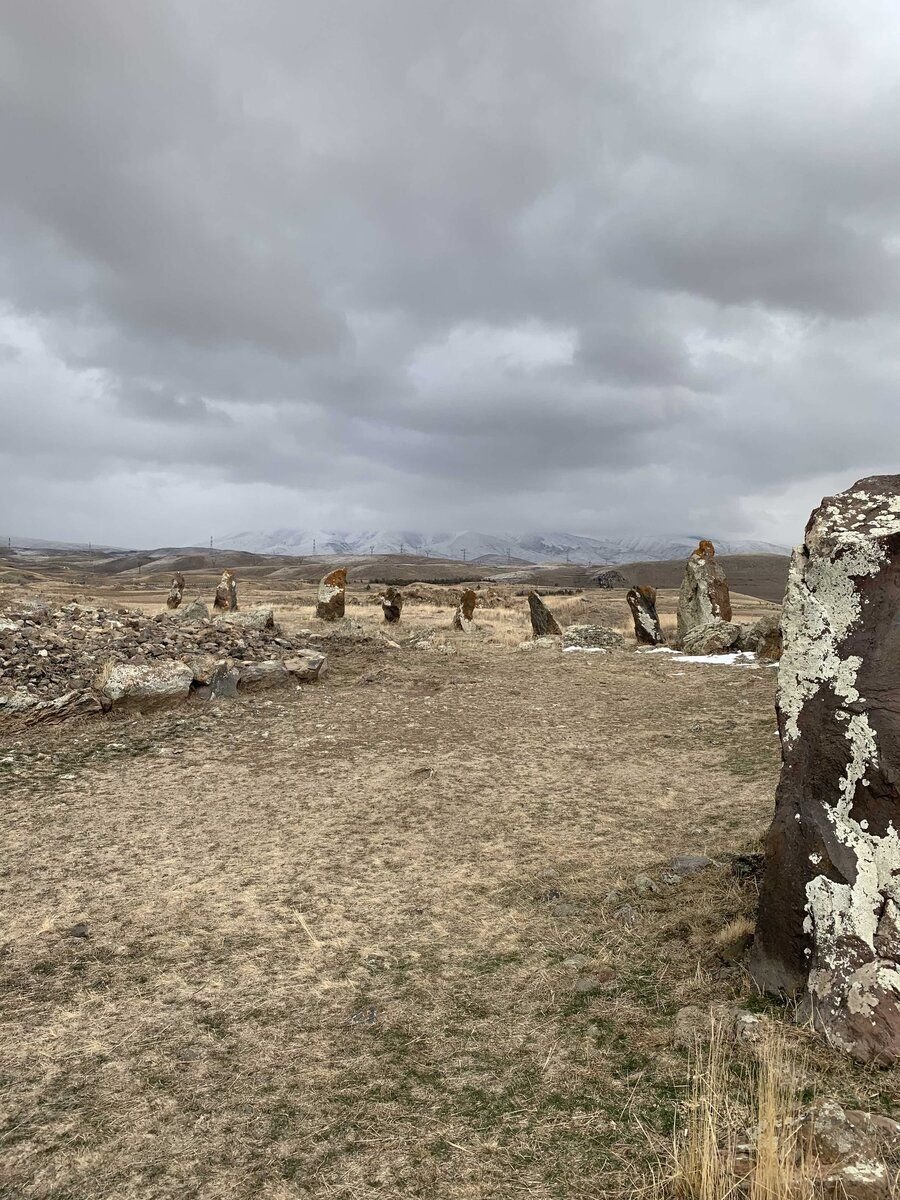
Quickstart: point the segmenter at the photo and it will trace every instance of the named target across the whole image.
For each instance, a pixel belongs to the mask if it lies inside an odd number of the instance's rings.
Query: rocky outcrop
[[[178,608],[182,601],[185,584],[184,576],[180,573],[176,573],[173,578],[166,602],[169,609],[174,610]]]
[[[617,650],[625,648],[625,639],[621,634],[614,630],[602,626],[590,624],[576,624],[567,627],[563,633],[563,649],[569,648]]]
[[[596,577],[596,583],[599,588],[609,590],[623,588],[627,588],[629,584],[628,580],[618,570],[608,570],[599,573]]]
[[[460,600],[452,620],[452,629],[461,632],[471,632],[475,631],[474,613],[478,598],[477,593],[472,589],[465,589],[461,595]]]
[[[183,697],[183,683],[163,684],[173,663],[192,670],[189,686],[191,697],[233,696],[242,664],[284,660],[286,683],[314,680],[324,658],[318,651],[307,649],[305,632],[298,641],[277,627],[271,607],[221,615],[214,620],[187,619],[188,608],[154,615],[126,609],[89,609],[73,603],[41,613],[37,621],[30,606],[11,606],[0,612],[0,717],[35,723],[58,721],[107,709],[118,703],[148,704]]]
[[[666,644],[666,638],[660,623],[656,607],[656,589],[649,585],[638,585],[627,592],[626,599],[632,614],[636,639],[639,644],[653,646]]]
[[[756,654],[760,659],[771,662],[781,661],[783,649],[783,642],[780,617],[775,615],[765,615],[757,620],[744,635],[744,648]]]
[[[777,704],[783,763],[774,819],[767,838],[766,861],[751,969],[757,984],[773,994],[805,995],[816,1025],[858,1060],[886,1065],[900,1057],[900,658],[900,475],[866,478],[847,491],[823,501],[809,519],[804,542],[793,554],[782,618],[784,653],[780,665]]]
[[[719,621],[731,622],[732,614],[727,578],[723,569],[715,559],[715,549],[711,541],[701,540],[697,549],[687,561],[685,575],[680,589],[677,613],[677,641],[680,646],[689,632],[693,629]]]
[[[531,591],[528,596],[528,600],[533,637],[560,636],[562,631],[557,621],[536,591]]]
[[[379,596],[385,622],[389,624],[395,624],[400,622],[403,602],[403,595],[399,589],[389,587]]]
[[[686,633],[680,647],[683,653],[689,655],[705,655],[726,653],[740,649],[742,642],[742,630],[739,625],[729,622],[714,622],[709,624],[693,628]]]
[[[343,618],[345,613],[345,603],[347,572],[345,568],[337,568],[325,575],[319,585],[317,598],[316,615],[319,619],[331,622]]]
[[[216,589],[214,603],[214,608],[219,611],[226,612],[235,612],[238,607],[236,579],[232,570],[226,569],[223,573],[219,584]]]

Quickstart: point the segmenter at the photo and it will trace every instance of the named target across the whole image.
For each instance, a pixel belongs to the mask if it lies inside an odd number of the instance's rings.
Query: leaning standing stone
[[[394,624],[400,622],[403,600],[402,594],[399,590],[389,586],[381,595],[380,600],[384,615],[384,619],[386,623]]]
[[[167,607],[172,610],[177,609],[182,602],[185,583],[184,575],[176,573],[173,578],[169,593],[167,597]]]
[[[238,607],[237,598],[237,590],[234,572],[229,569],[225,569],[215,593],[214,608],[221,611],[236,611]]]
[[[477,593],[472,589],[465,589],[461,595],[460,602],[454,614],[452,622],[452,628],[457,631],[464,632],[471,632],[475,629],[474,613],[477,602]]]
[[[345,595],[347,572],[343,567],[333,570],[324,576],[319,585],[317,598],[316,617],[326,621],[335,621],[343,617],[345,612]]]
[[[866,478],[844,493],[826,499],[809,519],[805,542],[793,554],[782,618],[784,651],[780,666],[777,705],[783,764],[767,851],[751,970],[756,982],[771,993],[795,996],[806,991],[814,1022],[837,1044],[861,1061],[888,1064],[900,1058],[900,475]]]
[[[536,591],[531,591],[528,596],[531,623],[534,638],[561,635],[562,631],[557,621]]]
[[[632,613],[637,643],[644,645],[665,645],[666,641],[656,609],[656,589],[649,585],[641,585],[632,588],[627,592],[626,599]]]
[[[677,638],[679,645],[690,630],[719,621],[731,622],[732,612],[727,578],[723,568],[715,560],[715,550],[713,542],[703,539],[687,561],[684,579],[680,588],[677,616]]]

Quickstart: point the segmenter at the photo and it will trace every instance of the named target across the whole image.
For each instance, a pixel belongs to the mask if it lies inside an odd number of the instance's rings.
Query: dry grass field
[[[754,849],[771,813],[779,757],[773,712],[775,669],[681,663],[669,654],[519,652],[528,630],[525,601],[508,596],[509,605],[480,613],[481,636],[453,635],[445,607],[408,603],[393,650],[378,642],[336,637],[327,642],[328,676],[318,685],[138,716],[116,716],[40,731],[0,730],[0,819],[3,829],[0,1031],[0,1195],[33,1200],[290,1200],[295,1197],[562,1198],[650,1195],[670,1170],[671,1131],[688,1096],[688,1051],[672,1038],[679,1008],[737,1001],[780,1022],[784,1014],[752,994],[738,954],[754,908],[755,884],[735,877],[732,855]],[[789,1037],[810,1047],[817,1087],[886,1113],[896,1101],[896,1082],[874,1072],[851,1071],[807,1032],[790,1027]],[[628,624],[622,593],[547,599],[562,620]],[[312,590],[285,592],[243,584],[242,603],[274,599],[285,628],[326,630],[312,618]],[[159,609],[165,594],[95,581],[78,596]],[[669,858],[685,851],[708,854],[717,865],[676,885],[659,882]],[[370,592],[354,591],[347,613],[368,629],[383,628]],[[738,595],[737,616],[749,619],[772,606]],[[42,590],[68,598],[71,590],[49,579]],[[431,648],[413,647],[415,630],[430,636]],[[675,594],[665,592],[661,604],[671,621]]]

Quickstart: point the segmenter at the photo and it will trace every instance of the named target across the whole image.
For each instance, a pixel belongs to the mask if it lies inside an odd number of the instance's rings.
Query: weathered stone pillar
[[[844,493],[824,500],[809,519],[804,543],[793,554],[782,620],[784,640],[777,704],[783,763],[774,819],[767,838],[767,856],[751,970],[758,984],[770,992],[795,996],[806,992],[817,1026],[858,1060],[886,1064],[900,1057],[900,573],[900,475],[866,478]]]
[[[632,614],[637,643],[644,645],[665,645],[666,641],[656,609],[656,589],[649,585],[640,585],[631,588],[625,596]]]
[[[167,607],[173,610],[178,608],[182,602],[185,583],[184,575],[176,573],[173,578],[171,586],[167,598]]]
[[[236,611],[238,607],[236,582],[234,572],[229,569],[225,569],[215,593],[214,609],[224,611]]]
[[[380,597],[385,622],[391,624],[399,623],[401,617],[403,599],[402,592],[392,587],[387,587]]]
[[[555,618],[536,591],[531,591],[528,596],[531,624],[534,637],[553,636],[560,636],[562,632],[561,628]]]
[[[325,621],[335,621],[343,617],[345,612],[345,595],[347,572],[345,568],[337,568],[325,575],[319,585],[317,599],[316,616]]]
[[[703,539],[686,563],[685,575],[680,589],[677,613],[677,640],[680,645],[688,633],[695,629],[718,622],[730,622],[732,615],[729,591],[725,571],[715,559],[715,550],[713,542]]]
[[[460,602],[454,614],[451,627],[456,631],[467,632],[474,630],[474,613],[477,602],[477,593],[472,589],[465,589],[461,595]]]

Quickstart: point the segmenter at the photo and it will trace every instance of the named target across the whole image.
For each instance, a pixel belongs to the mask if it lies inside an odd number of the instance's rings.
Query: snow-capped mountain
[[[215,547],[269,554],[316,555],[416,554],[474,562],[484,557],[539,563],[567,561],[584,564],[611,564],[635,561],[662,561],[686,557],[694,550],[700,537],[711,537],[720,554],[789,554],[787,547],[762,541],[720,537],[708,532],[651,537],[631,536],[597,538],[565,533],[494,534],[469,531],[458,533],[424,533],[417,531],[309,531],[292,528],[281,528],[270,532],[248,531],[232,534],[215,540]]]

